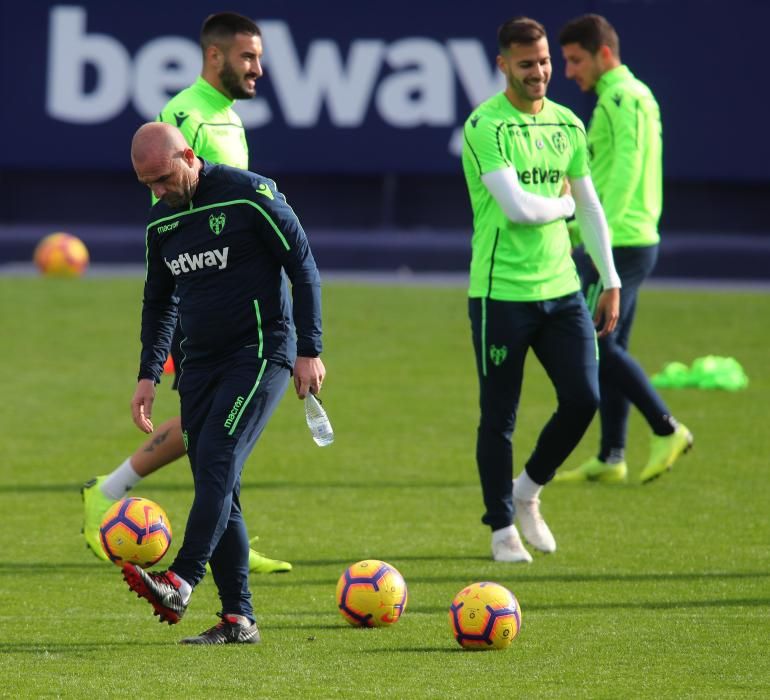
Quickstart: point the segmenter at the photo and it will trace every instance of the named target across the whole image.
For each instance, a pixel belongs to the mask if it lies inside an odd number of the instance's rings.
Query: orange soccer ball
[[[50,276],[63,277],[74,277],[82,275],[89,263],[89,253],[84,243],[77,237],[67,233],[57,232],[45,236],[37,245],[34,252],[34,262],[42,274]]]

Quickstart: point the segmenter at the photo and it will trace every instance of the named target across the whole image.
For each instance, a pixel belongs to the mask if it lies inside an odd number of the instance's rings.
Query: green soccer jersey
[[[534,115],[518,111],[502,92],[481,104],[470,116],[464,126],[463,167],[473,210],[473,233],[469,297],[508,301],[539,301],[560,297],[580,289],[579,279],[571,255],[571,246],[564,219],[536,225],[515,223],[509,219],[481,180],[482,175],[513,166],[523,190],[545,197],[560,197],[564,177],[577,178],[589,174],[586,136],[583,124],[569,109],[545,99],[541,111]]]
[[[657,102],[648,87],[636,78],[626,66],[622,65],[603,74],[596,85],[598,100],[589,125],[588,133],[592,178],[607,218],[613,247],[654,245],[659,241],[658,224],[662,207],[662,148],[660,112]]]
[[[248,148],[243,125],[240,118],[232,108],[234,101],[228,98],[200,76],[194,84],[179,93],[169,101],[158,117],[158,121],[169,123],[179,128],[190,146],[196,154],[212,162],[244,169],[248,169]]]

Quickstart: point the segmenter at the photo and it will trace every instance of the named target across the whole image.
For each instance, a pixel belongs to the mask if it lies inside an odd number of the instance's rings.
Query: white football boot
[[[540,513],[539,507],[540,499],[536,497],[529,500],[522,500],[514,497],[513,501],[517,518],[523,535],[529,544],[541,552],[551,553],[557,549],[555,539]]]
[[[494,561],[507,562],[521,562],[532,563],[532,556],[524,547],[514,524],[509,526],[492,532],[492,552]]]

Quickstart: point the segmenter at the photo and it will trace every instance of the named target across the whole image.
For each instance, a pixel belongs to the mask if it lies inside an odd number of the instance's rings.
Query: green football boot
[[[107,476],[98,476],[83,484],[81,491],[84,508],[84,516],[82,532],[88,548],[101,560],[110,561],[102,548],[99,532],[102,520],[107,510],[116,502],[103,494],[100,488],[101,483],[105,480]]]
[[[293,567],[291,563],[285,561],[269,558],[250,547],[249,552],[249,571],[252,573],[260,573],[264,574],[275,573],[283,573],[291,571]],[[257,536],[250,539],[250,545],[260,538]],[[208,573],[212,572],[208,562],[205,567]]]
[[[625,461],[611,464],[599,460],[598,458],[594,457],[573,470],[563,471],[557,471],[553,481],[564,483],[574,483],[588,481],[592,481],[606,483],[624,483],[627,479],[627,465]]]
[[[666,471],[670,470],[677,459],[691,448],[694,441],[693,434],[685,425],[679,424],[672,435],[662,436],[652,435],[650,455],[649,459],[640,476],[641,483],[646,483],[658,477]]]
[[[292,570],[292,564],[288,562],[267,557],[265,555],[250,548],[249,553],[249,571],[253,573],[284,573]]]

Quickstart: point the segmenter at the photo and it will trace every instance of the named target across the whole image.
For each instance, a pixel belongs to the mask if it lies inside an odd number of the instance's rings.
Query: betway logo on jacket
[[[558,183],[565,174],[560,169],[550,169],[533,167],[531,170],[523,171],[517,171],[520,182],[524,184],[531,184]]]
[[[175,276],[195,271],[200,269],[214,267],[221,270],[226,268],[229,249],[229,246],[220,250],[218,249],[195,254],[185,253],[181,254],[175,259],[169,260],[164,257],[164,262]]]

